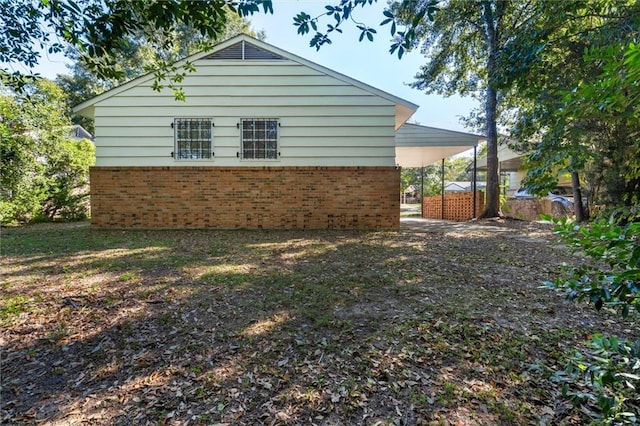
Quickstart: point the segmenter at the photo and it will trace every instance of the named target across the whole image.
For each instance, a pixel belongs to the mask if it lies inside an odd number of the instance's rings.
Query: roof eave
[[[416,104],[409,103],[409,105],[398,103],[396,103],[395,110],[395,130],[397,130],[406,123],[407,120],[415,113],[418,108]]]

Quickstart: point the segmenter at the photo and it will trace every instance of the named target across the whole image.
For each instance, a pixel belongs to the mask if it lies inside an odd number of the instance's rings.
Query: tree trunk
[[[582,222],[588,219],[588,215],[585,211],[584,206],[582,200],[582,196],[581,192],[579,175],[577,171],[571,171],[572,180],[573,200],[574,206],[574,210],[577,222]]]
[[[495,89],[487,88],[486,110],[487,130],[486,134],[487,138],[487,155],[486,200],[485,210],[481,213],[480,218],[500,217],[500,197],[499,176],[498,143],[496,119],[497,95]]]
[[[500,208],[499,163],[497,154],[498,150],[497,119],[497,92],[495,82],[495,76],[498,71],[497,67],[498,45],[498,26],[496,20],[501,16],[494,16],[490,2],[486,1],[482,3],[483,11],[483,17],[486,33],[484,38],[488,48],[487,69],[487,84],[485,102],[485,110],[487,145],[487,157],[486,200],[485,209],[478,218],[484,218],[497,217],[501,215]]]

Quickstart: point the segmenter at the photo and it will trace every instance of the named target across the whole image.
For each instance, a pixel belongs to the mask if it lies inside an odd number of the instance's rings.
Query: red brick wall
[[[442,199],[441,195],[425,197],[423,201],[423,218],[452,220],[459,221],[466,221],[478,216],[484,210],[484,192],[477,190],[476,197],[476,215],[473,214],[473,191],[468,192],[463,192],[449,193],[445,194],[445,213],[443,218],[442,213]]]
[[[187,228],[393,228],[399,226],[399,205],[400,171],[392,167],[93,167],[90,172],[92,224],[97,227]]]

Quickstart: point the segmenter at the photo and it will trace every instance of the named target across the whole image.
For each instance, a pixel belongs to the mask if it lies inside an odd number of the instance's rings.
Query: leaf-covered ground
[[[538,286],[557,273],[560,262],[579,260],[565,249],[552,247],[549,227],[521,222],[470,224],[424,224],[411,219],[396,231],[219,231],[209,230],[169,231],[95,230],[86,225],[51,225],[2,230],[2,298],[0,309],[2,354],[1,423],[94,424],[302,424],[491,425],[580,423],[581,419],[559,396],[557,387],[547,379],[567,351],[597,329],[616,329],[627,335],[638,333],[634,325],[615,322],[617,318],[566,302],[559,295]]]

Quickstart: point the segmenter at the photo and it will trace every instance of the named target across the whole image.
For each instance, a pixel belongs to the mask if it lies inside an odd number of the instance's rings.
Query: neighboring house
[[[499,144],[498,153],[500,174],[506,178],[503,180],[504,194],[508,197],[502,207],[503,213],[508,216],[531,221],[539,220],[542,214],[550,215],[554,217],[561,217],[573,214],[570,175],[558,175],[558,186],[545,197],[535,197],[530,195],[527,190],[522,187],[522,181],[526,175],[526,171],[523,166],[526,154],[517,152],[509,148],[506,143]],[[486,156],[477,160],[477,170],[486,171]]]
[[[526,171],[522,169],[523,162],[523,158],[526,154],[519,153],[512,150],[508,147],[506,143],[500,143],[498,147],[498,152],[499,170],[502,176],[506,176],[506,183],[507,187],[503,189],[506,195],[510,197],[519,189],[521,182],[526,174]],[[487,165],[486,156],[477,159],[477,171],[487,171]]]
[[[71,128],[69,132],[69,135],[72,139],[77,140],[82,140],[86,139],[93,142],[94,138],[92,134],[82,127],[81,125],[76,124],[71,127]]]
[[[400,171],[396,165],[395,132],[418,109],[416,105],[246,35],[241,35],[221,43],[212,50],[186,58],[197,68],[181,82],[187,101],[176,101],[170,91],[157,92],[152,89],[153,75],[145,75],[115,88],[77,106],[74,111],[95,121],[96,166],[91,169],[91,193],[92,225],[99,227],[162,227],[274,228],[399,227],[399,205]]]
[[[403,192],[401,195],[401,203],[414,203],[418,201],[419,201],[418,194],[419,196],[419,188],[417,188],[413,185],[409,185]]]
[[[455,181],[453,182],[449,182],[445,184],[444,188],[445,192],[465,192],[473,190],[473,182],[467,181]],[[484,190],[486,186],[485,182],[476,182],[476,190]]]
[[[506,177],[505,195],[512,198],[522,186],[521,184],[527,173],[523,166],[526,153],[520,153],[510,149],[506,143],[500,143],[498,149],[499,172]],[[571,186],[570,176],[562,175],[558,177],[559,186],[567,187]],[[478,171],[487,171],[486,156],[478,159],[477,166]]]

